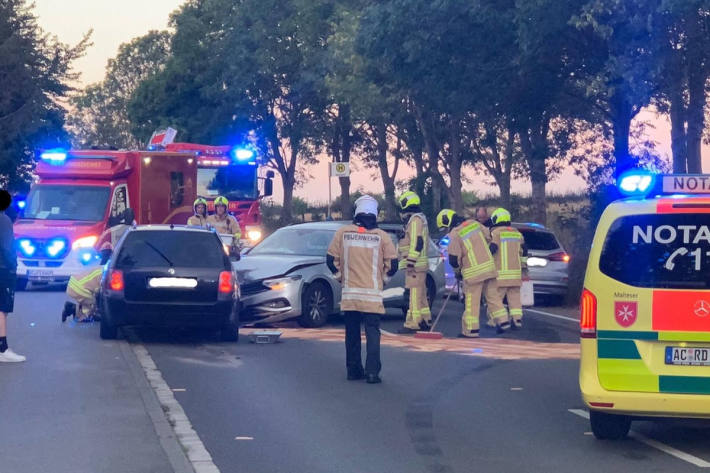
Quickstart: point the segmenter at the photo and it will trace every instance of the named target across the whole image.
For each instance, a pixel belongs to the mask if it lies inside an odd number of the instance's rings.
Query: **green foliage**
[[[153,130],[146,129],[145,125],[136,127],[141,139],[135,135],[128,117],[127,106],[139,84],[159,72],[167,59],[169,52],[170,34],[165,31],[151,31],[147,34],[121,45],[116,57],[108,61],[105,78],[101,83],[90,85],[80,94],[72,98],[72,110],[68,118],[68,125],[74,136],[75,147],[110,147],[130,149],[139,148]]]
[[[28,184],[34,161],[35,148],[49,148],[67,144],[68,136],[63,128],[65,111],[60,102],[72,91],[70,84],[79,78],[71,69],[73,61],[82,56],[89,43],[89,32],[75,47],[60,43],[56,38],[45,34],[39,26],[32,5],[23,0],[0,0],[0,91],[0,187],[23,190]]]

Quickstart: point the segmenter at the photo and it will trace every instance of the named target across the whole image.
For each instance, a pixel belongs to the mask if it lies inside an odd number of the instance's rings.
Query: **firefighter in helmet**
[[[497,285],[501,300],[507,299],[510,321],[513,328],[521,328],[523,315],[521,299],[522,270],[525,265],[525,259],[526,251],[522,234],[510,225],[511,219],[510,213],[506,209],[498,208],[491,215],[492,224],[490,249],[494,256],[497,272]]]
[[[427,251],[429,236],[427,220],[420,207],[421,203],[419,196],[410,190],[400,196],[398,201],[401,213],[406,226],[404,237],[399,241],[399,269],[405,271],[405,287],[409,294],[409,305],[404,326],[399,333],[413,333],[419,330],[429,330],[431,323],[431,313],[427,299],[426,280],[428,265]]]
[[[207,212],[207,202],[203,197],[198,197],[193,204],[194,215],[190,216],[186,225],[203,227],[207,227],[207,221],[208,217]]]
[[[207,223],[211,226],[216,229],[217,233],[222,234],[227,234],[233,236],[234,241],[237,242],[241,239],[241,230],[239,222],[234,216],[229,214],[228,211],[229,202],[224,196],[220,196],[215,199],[214,203],[215,213],[207,217]]]
[[[502,333],[509,328],[508,314],[503,304],[496,285],[496,272],[495,263],[487,242],[483,227],[475,219],[467,220],[450,209],[444,209],[437,216],[437,227],[443,232],[449,232],[449,244],[448,248],[449,262],[455,272],[458,279],[463,281],[463,290],[465,298],[465,307],[462,319],[462,328],[461,337],[475,338],[479,336],[479,325],[481,294],[485,297],[490,315],[493,319],[498,333]]]

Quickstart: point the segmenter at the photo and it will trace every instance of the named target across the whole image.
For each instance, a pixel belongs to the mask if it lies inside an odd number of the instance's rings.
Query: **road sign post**
[[[328,218],[332,217],[331,216],[331,207],[332,195],[331,191],[332,177],[349,177],[350,173],[350,167],[349,162],[331,162],[329,168],[329,190],[328,213]]]

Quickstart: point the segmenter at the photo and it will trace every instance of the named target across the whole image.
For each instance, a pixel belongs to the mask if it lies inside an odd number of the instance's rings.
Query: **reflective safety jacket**
[[[357,311],[371,313],[384,314],[383,296],[384,276],[390,267],[391,261],[397,257],[397,253],[391,238],[385,231],[375,228],[368,230],[363,227],[352,224],[341,227],[337,230],[328,250],[328,255],[333,256],[333,263],[338,271],[337,275],[342,285],[341,311]]]
[[[497,283],[499,287],[514,287],[522,285],[523,249],[523,236],[517,229],[508,226],[492,227],[491,234],[492,241],[498,248],[495,254],[495,261],[498,274],[497,279]]]
[[[232,235],[237,242],[241,237],[241,229],[238,220],[233,216],[227,214],[221,218],[215,214],[207,216],[206,222],[216,229],[217,233]]]
[[[91,315],[95,308],[95,299],[100,287],[100,282],[103,270],[102,266],[97,268],[71,276],[69,280],[66,292],[69,297],[77,302],[78,307],[77,316],[80,320]]]
[[[399,242],[399,270],[405,269],[409,265],[414,265],[416,272],[426,272],[428,267],[428,261],[427,250],[429,238],[428,225],[426,218],[423,213],[418,213],[411,216],[407,224],[405,235]],[[419,251],[417,248],[417,240],[421,236],[422,247]]]
[[[189,218],[187,222],[187,225],[192,226],[197,226],[206,228],[208,223],[208,217],[199,214],[195,214]]]
[[[448,248],[449,255],[457,257],[464,282],[472,283],[476,283],[496,278],[496,270],[494,260],[486,240],[486,235],[485,228],[479,223],[474,220],[467,220],[450,231],[450,242]]]

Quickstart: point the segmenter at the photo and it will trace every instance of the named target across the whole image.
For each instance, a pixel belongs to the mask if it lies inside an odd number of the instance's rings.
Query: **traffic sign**
[[[330,177],[348,177],[350,174],[350,167],[349,162],[333,162],[330,166]]]

